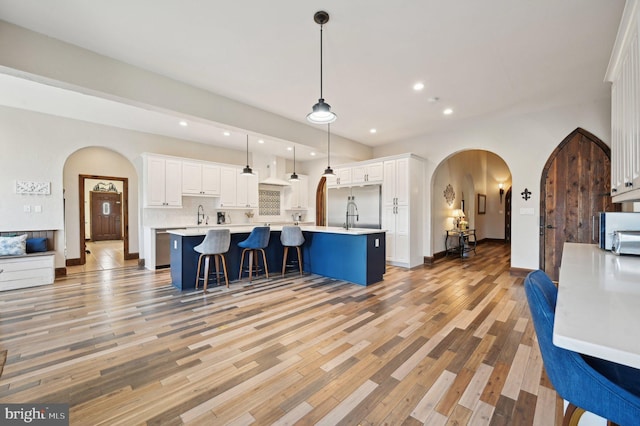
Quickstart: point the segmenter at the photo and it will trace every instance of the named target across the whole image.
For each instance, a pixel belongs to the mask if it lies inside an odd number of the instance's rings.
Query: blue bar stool
[[[262,227],[255,227],[251,232],[247,239],[238,243],[239,247],[243,248],[241,255],[240,271],[238,277],[242,279],[243,263],[246,251],[249,254],[248,263],[249,282],[251,282],[254,268],[255,267],[257,276],[258,272],[258,253],[256,253],[256,257],[254,259],[254,252],[258,251],[262,253],[263,262],[266,278],[269,278],[266,256],[264,249],[268,246],[270,234],[270,226],[264,226]]]
[[[619,425],[637,425],[640,418],[640,370],[605,360],[581,354],[555,346],[552,341],[557,295],[557,288],[543,271],[539,270],[530,273],[525,279],[524,286],[546,372],[557,393],[569,403],[564,416],[563,425],[577,425],[583,413],[589,411]]]
[[[202,243],[194,247],[194,250],[200,254],[197,267],[195,288],[197,289],[200,280],[204,281],[203,288],[206,292],[209,278],[210,257],[214,256],[217,281],[218,285],[220,285],[219,259],[221,259],[227,289],[229,286],[225,259],[223,254],[229,251],[230,243],[230,229],[213,229],[208,230]],[[204,259],[204,276],[200,279],[200,273],[203,257]]]
[[[282,270],[282,274],[284,277],[289,247],[295,247],[297,251],[297,263],[299,267],[300,276],[303,274],[301,251],[300,247],[305,241],[300,226],[283,226],[280,239],[282,244],[284,247],[284,252]]]

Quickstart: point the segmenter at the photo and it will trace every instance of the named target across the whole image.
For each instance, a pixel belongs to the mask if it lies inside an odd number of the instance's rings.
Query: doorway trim
[[[86,251],[85,240],[86,236],[85,229],[85,179],[110,180],[119,181],[123,183],[122,212],[123,234],[123,244],[124,260],[138,259],[138,253],[132,254],[129,251],[129,228],[128,207],[129,203],[128,192],[128,178],[124,177],[119,177],[96,175],[90,175],[80,174],[78,187],[79,189],[79,224],[80,230],[79,234],[80,242],[80,265],[86,264]]]

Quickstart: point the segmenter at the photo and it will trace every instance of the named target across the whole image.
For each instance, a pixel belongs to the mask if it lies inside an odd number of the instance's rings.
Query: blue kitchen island
[[[337,227],[301,226],[305,239],[302,249],[303,255],[303,271],[342,280],[365,286],[381,281],[386,270],[385,257],[385,231],[377,229],[364,229],[356,228],[347,230]],[[202,242],[207,230],[211,228],[220,228],[225,226],[189,228],[167,230],[171,235],[171,271],[172,285],[181,290],[190,290],[195,288],[195,282],[198,254],[193,248]],[[247,237],[254,226],[230,226],[231,242],[229,250],[225,255],[230,282],[238,280],[241,249],[236,245]],[[272,226],[269,246],[265,249],[269,271],[272,277],[280,276],[284,249],[280,242],[281,226]]]

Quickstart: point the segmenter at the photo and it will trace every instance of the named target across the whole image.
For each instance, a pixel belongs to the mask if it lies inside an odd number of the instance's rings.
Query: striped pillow
[[[13,255],[22,255],[26,254],[26,246],[27,234],[11,237],[0,237],[0,256]]]

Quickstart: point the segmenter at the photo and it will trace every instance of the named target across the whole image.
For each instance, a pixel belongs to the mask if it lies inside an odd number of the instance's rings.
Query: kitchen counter
[[[228,228],[231,234],[246,233],[250,233],[253,228],[257,226],[265,226],[261,224],[244,225],[229,226],[221,225],[211,226],[191,227],[176,229],[170,229],[167,232],[177,235],[186,236],[204,236],[208,229],[215,229]],[[335,227],[304,225],[300,225],[302,232],[313,232],[328,233],[350,235],[364,235],[386,232],[379,229],[355,228],[346,229],[341,227]],[[270,225],[271,230],[280,232],[285,225]]]
[[[305,240],[302,250],[303,254],[303,270],[307,272],[347,281],[362,285],[368,285],[381,281],[386,270],[385,257],[385,231],[377,229],[354,228],[347,230],[340,227],[309,226],[301,226]],[[193,248],[202,242],[207,230],[213,228],[217,229],[226,227],[221,225],[213,227],[200,227],[173,229],[167,231],[171,236],[171,270],[172,284],[182,290],[194,289],[198,255]],[[246,238],[254,227],[262,225],[249,225],[230,227],[231,239],[230,249],[225,255],[229,280],[233,281],[238,279],[241,250],[237,244]],[[270,245],[265,249],[270,275],[278,276],[281,272],[284,249],[280,242],[281,225],[275,225],[271,227]]]
[[[636,338],[640,325],[640,256],[618,256],[610,252],[599,249],[596,245],[569,243],[565,243],[563,251],[559,280],[559,287],[553,335],[553,343],[560,347],[633,367],[640,368],[640,340]]]

